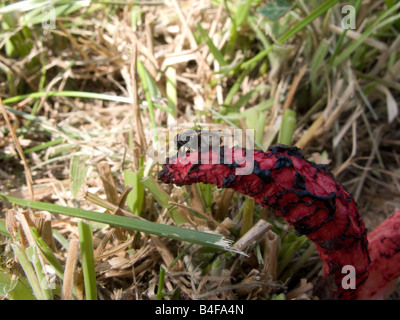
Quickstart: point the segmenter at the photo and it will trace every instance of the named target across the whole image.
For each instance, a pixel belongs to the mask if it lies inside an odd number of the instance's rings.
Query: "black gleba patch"
[[[279,170],[277,171],[280,172],[285,167],[293,167],[293,163],[291,159],[283,155],[280,155],[277,160],[275,164],[275,169]]]

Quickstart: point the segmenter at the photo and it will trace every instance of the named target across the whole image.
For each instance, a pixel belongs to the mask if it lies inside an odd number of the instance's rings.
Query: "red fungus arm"
[[[267,152],[254,150],[254,166],[252,172],[247,175],[236,175],[236,168],[245,166],[236,163],[233,155],[238,152],[245,156],[247,151],[241,148],[229,148],[221,147],[217,150],[212,149],[199,155],[196,151],[192,153],[193,159],[202,159],[199,164],[186,163],[186,154],[168,158],[158,176],[160,181],[180,185],[185,185],[200,182],[216,185],[221,188],[231,188],[238,192],[252,197],[263,206],[270,207],[275,210],[275,214],[284,218],[299,234],[304,235],[314,242],[324,265],[324,275],[334,275],[337,288],[333,293],[336,298],[343,299],[353,299],[357,297],[357,291],[364,283],[368,276],[369,257],[367,247],[368,246],[365,227],[357,208],[355,201],[342,185],[336,182],[331,173],[323,166],[305,160],[298,148],[280,145],[276,145],[269,148]],[[346,265],[354,266],[356,273],[356,289],[345,289],[341,286],[343,277],[347,275],[342,273],[342,267]],[[206,164],[219,157],[219,164]]]
[[[397,279],[400,275],[400,210],[398,210],[390,217],[384,221],[371,232],[368,234],[369,252],[371,260],[369,276],[364,286],[359,290],[358,299],[383,299],[387,297],[395,287],[397,284]]]

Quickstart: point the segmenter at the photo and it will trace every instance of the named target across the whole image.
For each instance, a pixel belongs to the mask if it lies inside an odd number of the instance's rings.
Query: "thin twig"
[[[300,70],[296,76],[293,81],[286,100],[282,108],[284,110],[288,109],[289,107],[292,103],[296,92],[301,80],[306,72],[308,67],[308,65],[303,65],[300,69]]]
[[[132,47],[132,57],[130,73],[131,73],[132,93],[132,100],[133,98],[132,107],[135,124],[137,141],[139,141],[140,148],[134,147],[133,153],[135,169],[139,171],[139,162],[141,154],[141,150],[147,150],[147,146],[146,139],[144,134],[143,127],[140,115],[140,110],[138,102],[137,79],[137,52],[136,43]]]
[[[236,249],[242,251],[253,242],[263,235],[269,230],[273,227],[272,226],[271,224],[264,220],[260,219],[253,227],[236,242],[232,247]]]
[[[25,177],[27,185],[29,189],[30,195],[30,200],[33,200],[34,198],[33,184],[33,180],[30,169],[26,161],[25,155],[20,144],[15,132],[11,124],[1,98],[0,99],[0,108],[4,118],[8,127],[17,151],[23,163],[25,171]]]

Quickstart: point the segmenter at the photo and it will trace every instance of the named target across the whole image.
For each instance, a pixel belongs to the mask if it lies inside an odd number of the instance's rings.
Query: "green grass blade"
[[[292,28],[283,35],[277,42],[281,44],[285,42],[293,36],[303,29],[318,17],[328,11],[328,10],[339,2],[339,0],[328,0],[323,3],[317,8],[313,10],[310,14],[299,22]]]
[[[164,295],[162,292],[163,288],[164,288],[165,276],[165,269],[162,267],[160,267],[159,279],[157,292],[156,295],[155,299],[158,300],[162,300],[162,299]]]
[[[314,244],[310,242],[309,246],[308,247],[303,253],[301,256],[294,265],[289,268],[282,274],[281,279],[283,281],[285,281],[291,277],[299,271],[304,265],[306,263],[309,261],[311,256],[315,253],[316,249]]]
[[[250,0],[245,1],[239,0],[237,0],[235,5],[236,9],[235,18],[234,16],[236,28],[237,27],[238,28],[243,25],[243,24],[247,19],[249,15],[249,11],[252,3],[254,1]]]
[[[124,182],[125,186],[131,186],[132,190],[127,197],[126,202],[130,211],[134,214],[140,216],[141,214],[144,198],[144,187],[140,180],[143,177],[144,167],[141,167],[138,172],[133,172],[128,170],[124,170]]]
[[[76,208],[65,207],[53,204],[27,200],[8,196],[0,193],[0,199],[13,203],[18,205],[65,215],[93,221],[129,229],[155,235],[162,237],[167,237],[176,240],[183,241],[209,247],[241,253],[231,247],[231,242],[224,237],[219,235],[168,225],[161,224],[144,220],[114,215]]]
[[[52,232],[54,239],[60,243],[63,248],[67,251],[68,251],[69,245],[69,243],[67,239],[57,230],[53,229]]]
[[[296,126],[296,112],[293,111],[289,109],[288,109],[286,110],[285,110],[283,118],[279,135],[278,142],[279,143],[287,145],[291,145],[292,141],[293,134],[295,130]]]
[[[354,52],[371,34],[375,33],[380,29],[387,25],[392,24],[396,21],[400,19],[400,14],[398,14],[388,17],[395,12],[400,8],[400,2],[397,5],[387,10],[377,19],[372,24],[367,27],[357,40],[353,41],[348,47],[343,50],[341,54],[336,57],[332,64],[333,67],[337,66],[350,56]]]
[[[270,296],[269,300],[286,300],[285,294],[281,293],[282,294],[274,294]]]
[[[345,29],[343,33],[340,36],[336,44],[335,49],[330,59],[330,65],[334,61],[337,55],[342,49],[342,45],[348,30],[350,29]],[[356,15],[359,10],[360,7],[363,0],[356,0],[358,1],[354,4]]]
[[[240,88],[240,87],[247,76],[251,73],[252,69],[250,68],[247,69],[242,71],[238,78],[232,86],[225,98],[224,100],[224,104],[227,105],[228,105],[232,104],[233,98]]]
[[[88,168],[85,164],[83,159],[79,156],[73,156],[70,165],[70,188],[73,198],[77,198],[76,197],[82,185],[84,184]]]
[[[250,197],[246,197],[244,203],[243,202],[242,221],[242,225],[240,231],[240,235],[241,237],[250,230],[253,225],[254,207],[255,206],[254,199]]]
[[[201,195],[201,199],[202,199],[205,210],[206,211],[211,212],[211,209],[213,201],[213,197],[212,193],[214,189],[212,184],[197,183],[196,186],[198,189]]]
[[[177,113],[178,97],[177,92],[177,88],[176,69],[171,66],[167,67],[165,74],[166,76],[166,92],[168,104],[169,112],[171,116],[176,119]]]
[[[279,255],[278,274],[280,275],[293,259],[298,251],[308,240],[304,235],[300,237],[298,237],[293,233],[294,234],[289,234],[284,238],[284,242],[282,246],[282,249]]]
[[[146,188],[151,192],[156,200],[161,206],[165,208],[170,209],[169,214],[176,224],[188,223],[187,222],[187,220],[168,202],[172,201],[171,197],[167,194],[151,176],[147,176],[140,180]]]
[[[137,59],[137,70],[138,74],[142,81],[142,83],[146,98],[150,121],[152,126],[153,132],[154,137],[153,138],[156,143],[158,140],[157,125],[155,119],[153,104],[152,97],[152,88],[154,88],[153,81],[141,62]],[[153,91],[153,95],[154,97],[154,93]]]
[[[237,129],[239,128],[234,122],[230,121],[230,119],[226,117],[225,116],[206,105],[205,104],[205,108],[211,112],[214,116],[213,118],[216,119],[220,119],[227,123],[228,124],[233,128]],[[260,149],[261,151],[263,148],[263,146],[259,143],[256,140],[255,143],[256,147]]]
[[[94,258],[93,241],[93,235],[91,225],[83,221],[78,221],[79,238],[81,254],[82,261],[82,265],[84,280],[85,294],[87,300],[97,300],[97,293],[96,278]]]
[[[81,9],[86,6],[83,1],[68,1],[68,3],[57,4],[56,6],[52,6],[56,4],[54,2],[51,7],[54,11],[55,17],[59,17],[61,16],[66,17],[76,11]],[[48,10],[43,10],[43,5],[41,7],[33,10],[24,15],[23,19],[20,20],[23,25],[28,25],[41,24],[45,21],[48,20],[49,14]],[[56,1],[57,2],[61,1]]]
[[[255,131],[255,142],[261,145],[263,141],[265,122],[266,124],[267,117],[266,113],[258,110],[258,109],[253,107],[247,109],[246,112],[241,113],[245,119],[245,124],[246,122],[247,129],[254,129]]]
[[[168,203],[173,200],[170,197],[158,184],[151,176],[146,176],[141,179],[141,181],[146,188],[151,192],[156,200],[162,207],[166,208],[170,208],[171,206],[172,205]]]
[[[116,96],[114,95],[103,94],[90,92],[76,91],[59,91],[61,92],[53,91],[47,92],[37,92],[11,97],[3,100],[3,104],[9,104],[14,103],[30,98],[36,99],[37,98],[41,98],[45,96],[52,97],[71,97],[80,98],[95,99],[107,101],[111,101],[129,104],[132,104],[133,102],[132,98]],[[153,102],[153,106],[169,113],[169,109],[159,104],[154,104]]]
[[[21,244],[17,243],[12,243],[11,246],[19,262],[19,263],[24,271],[30,286],[31,286],[34,295],[36,299],[40,300],[44,300],[45,299],[39,283],[39,281],[36,275],[35,271],[26,254]]]
[[[44,269],[44,265],[42,264],[42,260],[39,258],[38,249],[36,245],[34,244],[27,248],[25,251],[29,261],[31,262],[34,268],[43,296],[45,300],[53,300],[53,297],[50,289],[50,285],[46,277]]]
[[[63,277],[64,271],[63,267],[57,258],[54,253],[44,240],[40,237],[36,228],[31,227],[30,229],[36,243],[38,247],[41,251],[46,259],[54,269],[58,277],[63,281]]]
[[[311,91],[312,98],[316,98],[320,92],[321,88],[324,86],[325,82],[323,78],[319,76],[320,69],[324,66],[325,58],[328,54],[330,45],[327,41],[323,40],[316,49],[315,53],[312,58],[311,63],[310,71]]]
[[[181,258],[186,254],[187,254],[188,250],[194,245],[192,244],[190,244],[186,246],[178,255],[172,262],[168,267],[169,272]]]
[[[25,278],[19,278],[13,279],[11,274],[0,270],[0,295],[6,299],[15,300],[35,300],[35,296],[33,295],[29,286]]]
[[[339,0],[328,0],[323,3],[317,8],[312,11],[309,15],[297,23],[294,27],[290,29],[278,39],[277,44],[282,44],[303,29],[318,17],[323,14],[328,10],[339,2]],[[246,69],[250,67],[254,67],[257,63],[271,52],[274,46],[272,45],[260,52],[254,57],[241,65],[241,69]]]
[[[23,151],[25,155],[26,154],[27,154],[40,151],[59,144],[63,142],[66,139],[62,138],[58,138],[58,139],[53,140],[36,146],[31,148],[26,149]],[[10,158],[17,157],[17,155],[12,154],[8,154],[6,155],[0,155],[0,160]]]
[[[202,37],[205,41],[211,53],[221,66],[223,66],[227,65],[227,63],[224,58],[222,53],[219,50],[214,44],[212,40],[209,36],[208,34],[200,24],[201,23],[197,23],[196,25]]]
[[[2,234],[3,235],[11,238],[11,236],[7,230],[6,225],[4,220],[0,220],[0,234]]]

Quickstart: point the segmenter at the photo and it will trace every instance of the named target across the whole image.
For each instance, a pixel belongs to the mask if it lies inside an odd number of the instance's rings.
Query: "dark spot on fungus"
[[[302,175],[298,172],[296,172],[295,177],[293,184],[293,188],[295,189],[306,190],[306,184],[304,176]]]
[[[290,158],[286,156],[280,155],[277,160],[275,164],[275,169],[279,170],[277,171],[280,172],[285,167],[293,167],[293,163],[291,159]]]
[[[273,180],[272,175],[270,170],[268,170],[260,169],[259,164],[258,162],[254,160],[254,166],[253,173],[257,176],[266,184],[268,184],[272,182]]]

